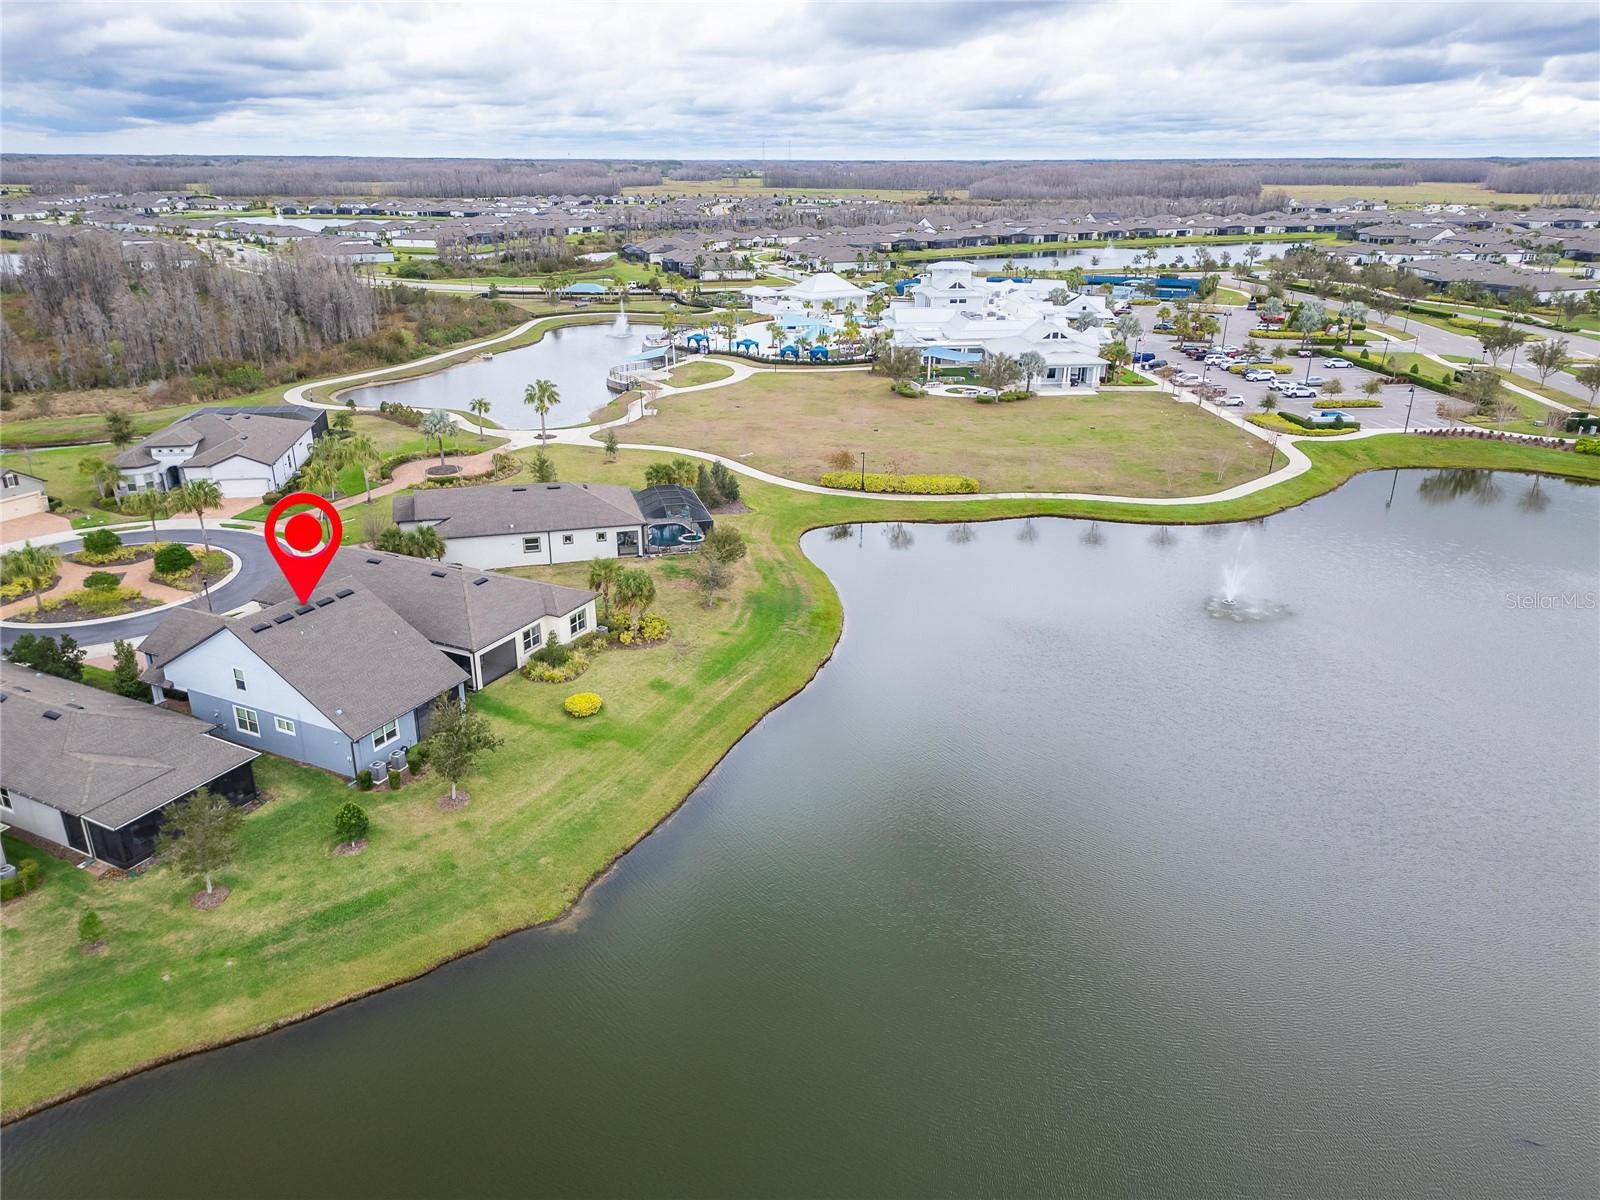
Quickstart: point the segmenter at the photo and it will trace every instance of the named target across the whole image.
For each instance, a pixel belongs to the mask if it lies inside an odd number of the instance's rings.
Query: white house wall
[[[0,809],[0,823],[25,830],[59,845],[68,845],[64,820],[78,818],[66,818],[57,810],[13,791],[10,795],[11,810]]]
[[[627,532],[635,533],[642,547],[645,529],[637,524],[608,527],[545,532],[537,534],[502,534],[465,538],[446,538],[446,563],[485,569],[515,566],[546,565],[617,557],[617,535]],[[524,551],[524,537],[540,537],[540,550],[534,553]],[[563,536],[572,536],[571,546],[563,543]],[[405,528],[415,528],[421,523],[406,523]],[[601,533],[605,535],[603,541],[596,536]]]

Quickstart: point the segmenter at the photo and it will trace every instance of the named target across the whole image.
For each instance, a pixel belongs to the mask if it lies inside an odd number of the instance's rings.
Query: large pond
[[[1600,644],[1600,490],[1514,476],[1375,474],[1258,526],[1170,530],[1053,520],[962,526],[869,526],[811,533],[804,546],[841,590],[845,637],[816,681],[743,740],[675,818],[636,849],[563,926],[518,935],[416,982],[273,1035],[143,1075],[6,1130],[2,1179],[7,1200],[46,1196],[718,1196],[1571,1197],[1600,1195],[1596,1041]]]
[[[490,419],[508,429],[538,429],[540,422],[535,410],[523,402],[526,386],[539,378],[550,379],[557,387],[561,402],[545,417],[548,428],[586,424],[592,412],[612,400],[605,383],[608,369],[630,355],[640,351],[653,326],[633,326],[625,337],[617,337],[609,320],[602,324],[560,327],[547,331],[540,341],[512,350],[493,352],[491,359],[475,358],[444,371],[392,384],[360,387],[343,394],[359,406],[375,407],[382,402],[401,403],[420,409],[444,408],[465,411],[471,399],[482,396],[491,402]]]
[[[1078,251],[1020,252],[1010,251],[999,254],[988,253],[983,250],[951,251],[949,258],[974,262],[977,266],[999,268],[1007,259],[1033,270],[1067,270],[1075,267],[1087,270],[1115,270],[1146,265],[1146,247],[1118,247],[1112,246]],[[1191,245],[1190,247],[1156,246],[1157,262],[1197,267],[1203,250],[1218,260],[1227,252],[1231,262],[1243,262],[1247,243]],[[1279,256],[1286,249],[1299,243],[1295,241],[1263,241],[1254,243],[1262,258]]]

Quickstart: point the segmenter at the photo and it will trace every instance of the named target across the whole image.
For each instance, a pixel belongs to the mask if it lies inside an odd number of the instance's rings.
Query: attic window
[[[339,589],[335,594],[335,598],[347,598],[353,595],[353,589],[347,589]]]
[[[44,718],[52,721],[59,720],[62,715],[59,711],[51,709],[52,710],[46,710],[43,714]]]
[[[280,625],[293,619],[293,613],[284,613],[273,618],[273,624]]]
[[[261,632],[271,628],[271,622],[260,622],[251,626],[251,632]]]

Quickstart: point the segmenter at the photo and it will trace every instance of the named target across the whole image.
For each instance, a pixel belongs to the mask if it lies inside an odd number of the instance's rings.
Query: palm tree
[[[380,462],[380,456],[370,436],[362,434],[353,436],[345,440],[340,447],[340,457],[347,463],[357,466],[360,470],[367,501],[371,503],[372,493],[368,468]]]
[[[204,524],[204,512],[222,507],[222,496],[218,485],[211,479],[193,479],[184,484],[177,492],[177,511],[192,512],[198,517],[206,553],[210,552],[208,533]]]
[[[20,549],[5,554],[5,574],[26,584],[30,590],[34,591],[37,610],[42,613],[42,595],[56,577],[59,559],[55,552],[47,547],[32,545],[30,541]]]
[[[303,480],[308,489],[317,494],[326,494],[331,501],[334,497],[337,487],[339,469],[330,455],[324,454],[313,458],[302,471]]]
[[[652,576],[644,569],[629,569],[621,572],[615,584],[616,606],[629,615],[630,628],[635,628],[656,599],[656,587]]]
[[[80,473],[88,476],[98,495],[105,497],[113,495],[121,476],[118,468],[104,460],[90,456],[79,459],[78,468]]]
[[[441,467],[446,466],[444,444],[445,438],[453,433],[454,424],[449,414],[441,409],[433,409],[421,422],[419,430],[426,438],[438,440]]]
[[[541,423],[540,440],[545,442],[548,437],[546,430],[546,415],[559,401],[559,394],[555,384],[547,379],[539,379],[525,388],[524,403],[532,406],[539,415]]]
[[[433,526],[422,526],[406,534],[407,553],[415,557],[427,559],[440,560],[446,551],[444,540]]]
[[[484,418],[488,415],[491,407],[489,401],[483,397],[478,397],[469,401],[468,409],[478,420],[480,431],[480,437],[484,436]]]
[[[622,572],[621,562],[614,558],[602,558],[591,560],[588,576],[588,588],[600,593],[603,613],[608,624],[611,616],[611,607],[610,598],[612,589],[616,584]]]
[[[151,520],[153,537],[157,532],[156,520],[166,517],[169,511],[169,502],[165,493],[153,488],[133,493],[124,499],[123,504],[124,509],[135,515],[147,517]]]

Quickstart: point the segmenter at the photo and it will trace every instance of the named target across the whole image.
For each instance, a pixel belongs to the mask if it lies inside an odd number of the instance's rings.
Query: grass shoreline
[[[260,1018],[216,1010],[262,999],[224,991],[207,1009],[183,991],[160,992],[180,1011],[188,1000],[188,1018],[166,1027],[167,1045],[154,1055],[127,1055],[113,1066],[58,1058],[44,1075],[29,1080],[24,1059],[11,1064],[6,1092],[20,1098],[0,1113],[6,1124],[147,1069],[273,1031],[418,977],[523,929],[543,927],[564,919],[623,856],[681,808],[709,774],[769,713],[804,689],[833,655],[843,626],[843,603],[828,577],[800,548],[800,538],[812,529],[850,523],[984,521],[1030,516],[1059,516],[1171,525],[1245,521],[1300,505],[1365,471],[1395,468],[1476,468],[1536,472],[1600,483],[1600,459],[1502,441],[1388,437],[1303,446],[1314,468],[1265,491],[1223,503],[1158,506],[1099,501],[998,500],[931,506],[799,493],[751,481],[746,492],[751,512],[735,519],[751,540],[754,578],[734,603],[731,623],[705,649],[706,661],[695,664],[691,682],[726,674],[721,659],[739,660],[747,644],[759,648],[724,698],[692,713],[693,726],[702,732],[677,765],[653,763],[646,781],[654,793],[639,798],[638,824],[623,831],[594,861],[569,863],[570,882],[555,881],[543,900],[521,900],[515,912],[489,913],[485,930],[455,929],[442,917],[408,946],[381,946],[355,962],[357,979],[284,980],[294,962],[276,964],[261,986],[326,993],[308,1002],[281,994],[277,1011]],[[24,949],[24,925],[45,906],[70,902],[92,882],[57,870],[58,880],[15,907],[7,905],[4,936],[13,957]],[[92,974],[98,963],[136,969],[115,944],[113,957],[61,964],[68,1001],[90,1002],[86,991],[118,984]],[[100,886],[147,889],[134,900],[179,909],[178,919],[198,923],[181,902],[188,890],[160,869],[140,881]],[[562,445],[552,449],[565,478],[610,473],[598,450]],[[296,801],[281,799],[258,810],[248,821],[281,827],[297,815]],[[480,694],[480,704],[500,720],[522,695],[499,685]],[[253,934],[288,955],[295,949],[279,923]],[[68,1025],[85,1019],[50,996],[32,1000]],[[230,912],[240,916],[239,906],[267,902],[261,880],[253,880]],[[634,672],[671,671],[665,661],[618,655]],[[558,775],[566,748],[587,745],[553,738],[547,758]],[[623,454],[630,472],[668,455],[634,451]],[[263,775],[292,782],[304,770],[273,763]],[[121,1023],[159,1020],[167,1014],[120,1010]],[[161,1041],[160,1032],[122,1030],[139,1046]],[[413,789],[386,803],[385,814],[417,800]],[[202,1017],[221,1027],[184,1040]],[[137,931],[130,928],[113,936],[136,952]],[[325,917],[331,909],[296,913],[299,922]],[[317,962],[325,974],[351,964]],[[800,637],[768,636],[786,626]],[[431,842],[445,832],[430,826],[424,831]],[[513,677],[513,688],[540,687]],[[577,768],[592,773],[593,761],[580,760]],[[314,864],[296,861],[293,869],[311,871]],[[11,1036],[27,1039],[26,1021]],[[72,1051],[87,1055],[99,1042]],[[97,903],[118,893],[96,892]],[[404,857],[403,844],[386,851]],[[38,938],[52,929],[28,930]]]

